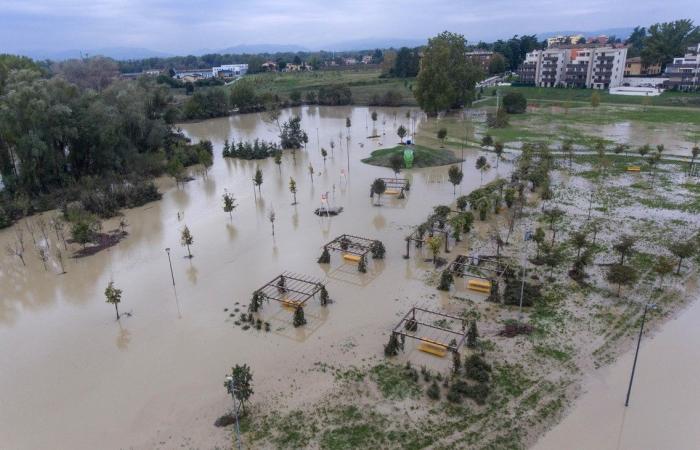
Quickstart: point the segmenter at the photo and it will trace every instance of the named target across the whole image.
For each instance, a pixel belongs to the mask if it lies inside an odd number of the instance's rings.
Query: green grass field
[[[413,145],[414,157],[413,168],[435,167],[453,164],[463,161],[456,157],[452,151],[445,149],[439,149],[431,148],[420,145]],[[402,144],[394,147],[385,149],[380,149],[372,152],[370,157],[362,160],[362,162],[367,164],[384,167],[391,167],[391,158],[395,155],[403,155],[404,147]]]
[[[565,104],[570,103],[569,107],[574,107],[578,104],[584,103],[589,105],[593,91],[588,89],[546,88],[521,86],[499,87],[503,94],[513,91],[522,93],[528,99],[528,103],[533,104],[540,102]],[[649,106],[655,106],[700,107],[700,93],[671,92],[667,91],[656,97],[644,97],[617,95],[611,95],[606,91],[598,90],[602,103],[637,105],[643,105],[647,100]],[[482,95],[486,97],[492,96],[494,88],[486,88]]]

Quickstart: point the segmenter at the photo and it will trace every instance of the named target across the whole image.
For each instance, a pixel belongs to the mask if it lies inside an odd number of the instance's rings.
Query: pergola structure
[[[380,241],[358,236],[347,234],[342,234],[323,246],[323,253],[319,261],[325,263],[330,262],[329,250],[341,252],[343,257],[347,261],[360,263],[363,259],[366,263],[366,257],[368,253],[372,252],[374,244]],[[361,270],[361,265],[358,264],[358,270]]]
[[[449,264],[448,268],[452,273],[454,275],[460,277],[467,275],[479,278],[487,279],[494,278],[481,275],[482,271],[488,271],[497,277],[501,277],[508,267],[508,265],[497,260],[490,258],[478,256],[470,256],[461,254],[456,256],[454,260]]]
[[[454,316],[413,306],[392,330],[392,334],[401,337],[402,346],[406,337],[420,341],[419,350],[442,357],[449,351],[457,354],[467,337],[467,324],[464,318]],[[453,330],[447,327],[450,324],[459,325],[459,331]]]
[[[420,235],[420,226],[415,228],[405,239],[406,243],[406,255],[404,255],[404,259],[408,259],[410,256],[410,243],[415,242],[416,247],[419,248],[426,242],[426,238],[425,233],[429,236],[433,236],[436,234],[442,234],[444,241],[444,251],[449,254],[449,231],[446,224],[443,228],[439,227],[436,220],[431,223],[429,228],[425,231],[423,236]]]
[[[385,195],[399,195],[404,192],[410,190],[410,185],[408,180],[403,178],[379,178],[385,182],[386,188]]]
[[[285,271],[261,287],[256,292],[262,294],[265,299],[274,300],[279,302],[284,306],[295,308],[303,308],[307,301],[316,296],[324,286],[321,280],[308,276]]]

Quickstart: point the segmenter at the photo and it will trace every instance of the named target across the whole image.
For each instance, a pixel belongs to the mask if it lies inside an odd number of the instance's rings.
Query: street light
[[[231,394],[234,404],[234,411],[236,423],[237,446],[239,450],[241,449],[240,427],[239,424],[239,414],[241,406],[241,402],[237,399],[236,394],[236,389],[235,382],[232,376],[229,375],[225,377],[224,385],[226,388],[228,393]]]
[[[525,266],[527,255],[528,243],[532,238],[532,232],[529,230],[527,230],[524,235],[525,247],[525,251],[523,252],[522,263],[521,287],[519,303],[519,320],[522,320],[523,316],[522,311],[524,290],[525,278]]]
[[[175,286],[175,282],[174,277],[172,265],[170,254],[170,248],[166,248],[165,250],[167,254],[169,262],[170,272],[171,270],[171,275],[173,286]]]
[[[645,306],[640,327],[633,365],[630,377],[626,399],[625,403],[625,407],[629,407],[629,401],[633,382],[636,366],[642,337],[647,311],[650,309],[656,309],[656,304],[651,303],[647,303]]]

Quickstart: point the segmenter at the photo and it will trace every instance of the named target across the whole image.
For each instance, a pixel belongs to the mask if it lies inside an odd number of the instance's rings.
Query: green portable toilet
[[[404,159],[405,167],[410,169],[411,168],[414,160],[414,150],[408,146],[405,146],[405,148],[403,154]]]

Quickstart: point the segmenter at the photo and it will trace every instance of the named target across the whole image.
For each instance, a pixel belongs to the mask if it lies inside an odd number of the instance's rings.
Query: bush
[[[464,367],[465,375],[469,378],[482,383],[488,382],[490,378],[491,367],[488,363],[484,361],[482,357],[477,354],[473,354],[466,358]]]
[[[426,392],[428,397],[431,399],[435,400],[439,400],[440,396],[440,389],[436,381],[433,381],[431,385],[428,388]]]
[[[381,95],[376,93],[371,96],[369,102],[369,106],[400,106],[403,101],[403,97],[401,93],[395,90],[390,90]]]
[[[506,281],[506,287],[503,296],[504,304],[509,305],[520,305],[520,300],[521,286],[522,282],[518,279],[511,279]],[[541,297],[541,287],[530,283],[526,281],[522,290],[523,292],[523,305],[528,307],[533,305],[535,301],[539,300]]]
[[[492,128],[503,128],[507,127],[509,122],[508,119],[508,115],[505,110],[501,107],[495,114],[491,113],[487,113],[487,127]]]
[[[333,85],[331,86],[324,86],[319,89],[318,96],[318,104],[323,105],[331,106],[344,105],[348,105],[352,103],[352,93],[349,87],[345,85]]]
[[[507,113],[511,114],[515,114],[524,113],[527,107],[527,101],[523,94],[518,92],[508,92],[503,98],[503,107]]]

